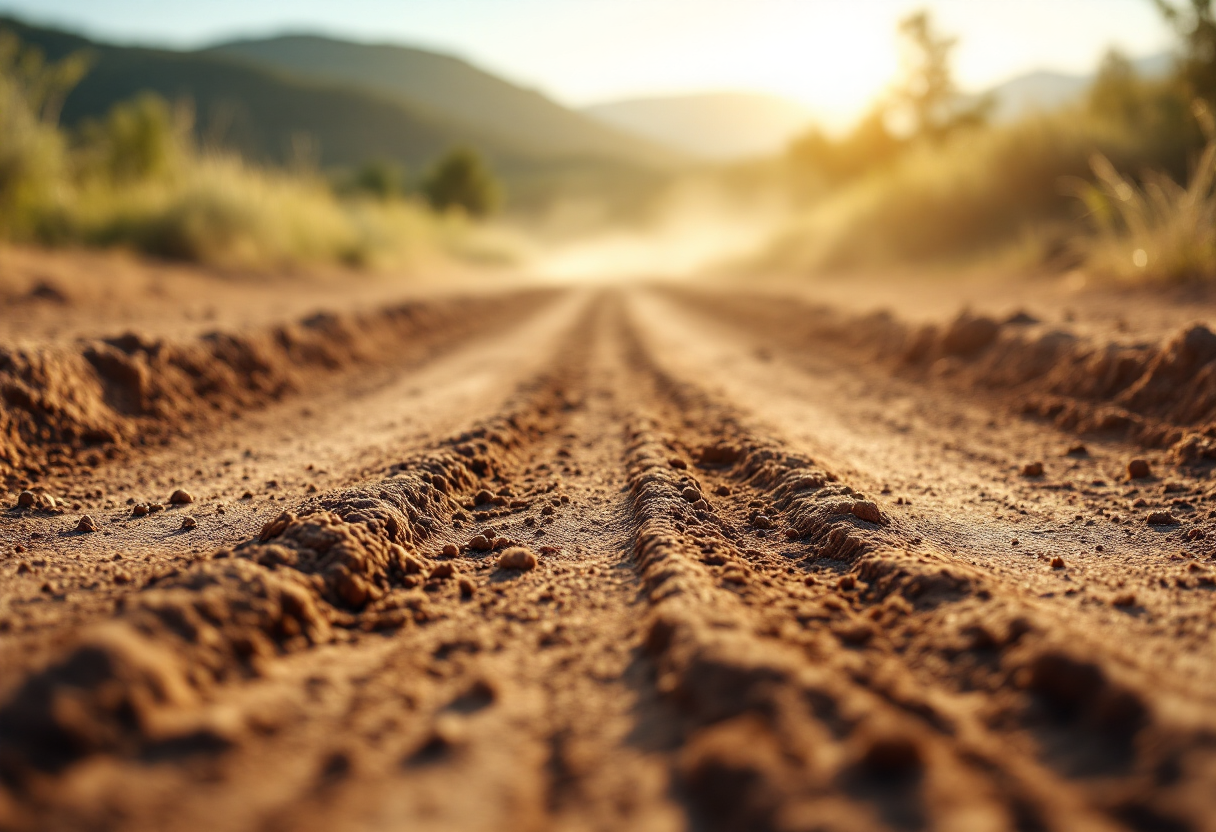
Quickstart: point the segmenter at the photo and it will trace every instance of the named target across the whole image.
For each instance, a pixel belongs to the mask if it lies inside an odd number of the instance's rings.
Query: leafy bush
[[[436,164],[422,182],[421,189],[432,207],[439,211],[447,211],[457,207],[473,217],[484,217],[495,211],[501,200],[501,188],[479,154],[469,148],[458,148],[451,151]]]
[[[186,160],[189,144],[190,120],[183,109],[175,115],[163,98],[146,92],[132,101],[115,105],[104,120],[83,125],[78,149],[84,173],[103,176],[115,184],[173,175]]]

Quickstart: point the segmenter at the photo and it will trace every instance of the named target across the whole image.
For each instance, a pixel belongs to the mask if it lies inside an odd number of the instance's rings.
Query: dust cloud
[[[697,276],[724,262],[746,257],[770,244],[775,230],[789,217],[787,201],[775,192],[741,196],[719,183],[701,179],[679,183],[661,197],[640,222],[601,222],[590,226],[586,223],[576,232],[535,238],[524,260],[524,268],[531,276],[562,283],[616,281]]]

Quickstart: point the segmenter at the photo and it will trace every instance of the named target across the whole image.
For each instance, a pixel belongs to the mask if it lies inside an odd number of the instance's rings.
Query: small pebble
[[[442,554],[449,557],[459,555],[459,548],[453,543],[446,543],[442,549]]]
[[[195,518],[187,516],[182,519],[181,528],[183,530],[192,530],[196,528],[198,524]]]
[[[77,525],[76,530],[82,532],[89,532],[89,533],[97,531],[98,527],[95,520],[90,515],[86,515],[81,517]]]
[[[1037,461],[1025,464],[1022,469],[1022,476],[1033,478],[1043,476],[1044,472],[1043,462]]]
[[[139,517],[146,516],[149,512],[149,507],[145,504],[141,503],[135,505],[132,510],[132,516]]]
[[[194,502],[194,496],[184,489],[176,489],[171,495],[169,499],[169,503],[174,505],[187,504]]]
[[[28,490],[24,490],[18,495],[17,502],[17,506],[25,508],[31,507],[35,504],[36,496],[34,492]]]
[[[468,544],[469,548],[475,551],[480,551],[482,552],[491,550],[492,545],[491,541],[485,535],[479,534],[471,538]]]
[[[1052,558],[1051,563],[1051,567],[1054,569],[1063,569],[1065,565],[1064,561],[1062,557],[1057,556]]]

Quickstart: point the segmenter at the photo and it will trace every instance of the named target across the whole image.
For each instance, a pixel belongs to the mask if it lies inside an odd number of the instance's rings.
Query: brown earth
[[[875,313],[871,305],[903,306],[891,292],[825,305],[806,288],[756,291],[639,286],[607,290],[478,289],[404,297],[392,285],[252,284],[179,274],[160,297],[141,292],[122,315],[89,304],[70,277],[11,290],[8,317],[0,336],[0,582],[0,828],[7,829],[1216,830],[1216,482],[1216,337],[1203,325],[1216,311],[1190,301],[1080,295],[1067,317],[1027,290],[957,311],[957,299],[905,314]],[[205,322],[183,316],[182,288],[205,293],[214,312]],[[1129,308],[1154,321],[1150,331],[1117,321]]]

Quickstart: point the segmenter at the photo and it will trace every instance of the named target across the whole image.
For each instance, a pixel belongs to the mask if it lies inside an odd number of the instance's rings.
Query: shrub
[[[407,189],[407,178],[405,168],[398,163],[390,160],[370,160],[357,168],[345,181],[341,182],[339,186],[344,193],[369,195],[382,200],[387,200],[404,197]]]
[[[104,120],[83,125],[79,149],[83,173],[103,176],[115,183],[128,183],[138,180],[172,175],[183,162],[189,150],[188,134],[191,126],[183,109],[175,116],[165,100],[151,93],[144,93],[132,101],[116,104]]]
[[[495,211],[501,200],[501,188],[479,154],[469,148],[458,148],[451,151],[439,161],[423,180],[421,189],[431,206],[439,211],[447,211],[454,208],[460,209],[473,217],[484,217]]]

